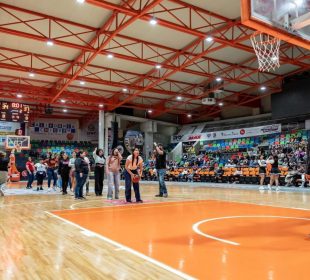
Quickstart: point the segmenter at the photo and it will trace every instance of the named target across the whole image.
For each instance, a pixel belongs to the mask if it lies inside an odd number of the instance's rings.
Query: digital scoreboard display
[[[17,122],[28,122],[29,120],[30,107],[27,105],[15,102],[2,102],[1,100],[0,105],[0,121]]]

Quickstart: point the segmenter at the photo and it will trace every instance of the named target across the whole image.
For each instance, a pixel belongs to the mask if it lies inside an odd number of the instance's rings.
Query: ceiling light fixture
[[[155,67],[156,69],[160,69],[162,66],[159,64],[158,63]]]
[[[114,55],[110,53],[106,56],[110,59],[111,59],[115,56]]]
[[[80,81],[80,83],[79,81],[80,85],[85,85],[85,81]]]
[[[22,94],[17,94],[17,98],[22,98]]]
[[[68,110],[67,109],[63,109],[63,112],[68,112]]]
[[[154,26],[155,25],[158,23],[157,19],[154,17],[152,17],[149,22],[150,24]]]
[[[152,113],[154,112],[150,109],[149,108],[148,113]]]
[[[63,99],[59,100],[63,103],[65,103],[67,101]]]
[[[76,0],[76,2],[80,3],[78,4],[82,4],[86,1],[84,0]]]
[[[260,89],[261,91],[265,91],[267,89],[266,86],[261,86]]]
[[[219,106],[223,106],[224,105],[221,101],[219,104]]]
[[[54,44],[53,40],[49,39],[49,41],[48,39],[46,43],[47,45],[48,46],[53,46]]]
[[[212,36],[207,36],[205,40],[210,43],[211,42],[214,40]]]
[[[191,114],[187,114],[187,117],[190,118],[193,116]]]
[[[176,99],[178,100],[182,100],[182,97],[181,96],[177,96]]]
[[[216,80],[218,82],[222,81],[222,78],[221,77],[217,77]]]
[[[127,88],[123,88],[122,90],[123,92],[127,92],[129,90]]]
[[[103,104],[99,104],[99,107],[103,108],[101,107],[105,106]]]
[[[28,77],[34,77],[36,75],[32,72],[31,71],[28,75],[30,76]]]

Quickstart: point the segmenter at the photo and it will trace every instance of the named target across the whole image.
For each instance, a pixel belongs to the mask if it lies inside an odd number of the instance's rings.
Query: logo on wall
[[[134,148],[137,147],[142,147],[144,143],[144,140],[143,135],[141,132],[137,131],[133,131],[129,130],[130,131],[127,131],[125,136],[124,139],[124,144],[126,148],[126,149],[130,154]]]
[[[96,128],[94,124],[89,124],[87,128],[87,136],[92,136],[96,134]]]

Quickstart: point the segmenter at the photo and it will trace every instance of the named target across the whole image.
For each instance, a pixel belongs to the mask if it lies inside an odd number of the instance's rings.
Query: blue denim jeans
[[[167,190],[165,182],[166,169],[158,169],[157,172],[158,172],[159,186],[159,193],[160,195],[167,194]]]
[[[108,180],[108,193],[107,195],[108,199],[111,198],[113,198],[113,187],[114,185],[115,193],[115,199],[117,199],[119,198],[119,194],[120,178],[120,173],[118,172],[110,172],[107,174]]]
[[[48,183],[48,188],[50,188],[51,182],[53,179],[53,187],[56,187],[57,183],[57,174],[55,170],[51,168],[49,168],[47,169]]]
[[[27,175],[28,173],[28,177],[27,188],[31,188],[32,186],[32,184],[34,180],[34,173],[33,172],[29,173],[28,171]]]
[[[83,197],[83,187],[87,179],[88,175],[83,173],[82,177],[81,178],[80,173],[76,173],[76,183],[75,194],[75,198],[78,198]]]
[[[141,200],[139,187],[139,183],[132,183],[131,176],[127,171],[126,169],[125,172],[125,190],[126,202],[131,201],[131,184],[133,184],[133,186],[135,194],[136,201],[140,201]],[[136,170],[135,171],[131,171],[133,172],[131,173],[138,174]]]

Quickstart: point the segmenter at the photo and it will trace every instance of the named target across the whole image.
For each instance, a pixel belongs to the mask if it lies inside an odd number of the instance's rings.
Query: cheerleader
[[[259,189],[262,190],[264,190],[264,182],[266,175],[266,166],[267,164],[265,158],[264,160],[264,155],[261,155],[259,161],[258,159],[259,171],[260,181],[260,185]]]

